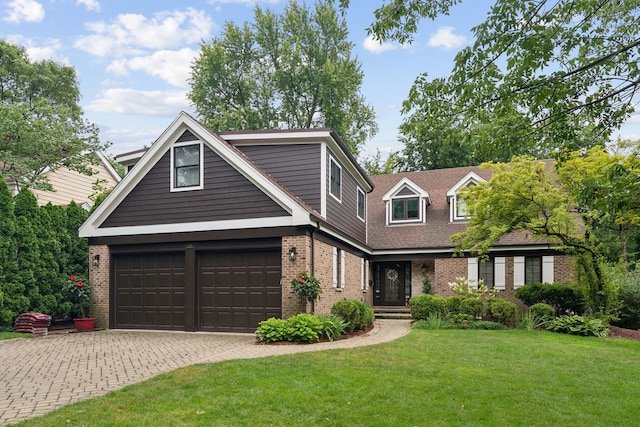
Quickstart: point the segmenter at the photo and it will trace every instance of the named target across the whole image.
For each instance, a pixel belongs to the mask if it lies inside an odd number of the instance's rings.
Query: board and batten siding
[[[321,152],[320,144],[274,144],[270,145],[235,145],[238,149],[290,191],[299,197],[308,205],[317,211],[321,213],[321,164],[320,160]]]
[[[104,222],[100,227],[113,227],[164,224],[207,221],[287,216],[287,212],[204,144],[204,188],[200,190],[174,192],[170,192],[170,150],[155,164],[147,174]]]
[[[358,186],[356,180],[351,174],[330,150],[327,150],[326,170],[326,188],[327,212],[326,219],[331,224],[348,235],[353,237],[363,242],[366,242],[366,222],[357,217],[357,190]],[[339,163],[342,170],[342,198],[341,203],[330,194],[330,158]]]

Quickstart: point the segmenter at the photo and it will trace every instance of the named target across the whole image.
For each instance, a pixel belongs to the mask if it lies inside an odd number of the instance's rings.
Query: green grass
[[[32,334],[24,333],[4,332],[0,331],[0,340],[4,340],[18,338],[29,338],[34,336]]]
[[[231,426],[530,426],[588,425],[625,426],[640,420],[640,380],[640,342],[572,336],[539,331],[413,330],[410,334],[391,343],[347,350],[337,350],[251,360],[241,360],[187,367],[91,400],[68,406],[40,418],[30,420],[22,425],[60,426],[69,425],[172,426],[176,425]]]

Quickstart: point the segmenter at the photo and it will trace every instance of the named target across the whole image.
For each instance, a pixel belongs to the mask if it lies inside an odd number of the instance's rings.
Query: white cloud
[[[214,24],[210,16],[204,12],[189,7],[184,11],[166,11],[155,14],[152,19],[139,14],[122,14],[109,24],[102,21],[92,22],[85,25],[88,30],[93,33],[79,38],[74,43],[75,47],[96,56],[107,56],[140,55],[142,51],[150,49],[164,49],[182,46],[199,42],[210,37]]]
[[[5,21],[17,23],[24,22],[41,22],[45,16],[45,12],[42,4],[35,0],[10,0],[7,6],[8,14],[4,19]]]
[[[199,52],[189,48],[184,48],[178,51],[164,50],[159,50],[150,55],[126,59],[119,59],[112,62],[107,69],[107,70],[119,75],[128,75],[130,71],[142,71],[149,75],[158,77],[170,84],[177,87],[188,87],[188,80],[190,76],[191,64]]]
[[[635,115],[631,115],[627,121],[627,123],[640,123],[640,114],[633,114]]]
[[[76,4],[79,5],[84,5],[87,10],[92,11],[96,11],[96,12],[100,11],[101,6],[98,0],[76,0]]]
[[[70,65],[68,58],[59,53],[64,49],[59,39],[48,39],[37,45],[36,44],[33,39],[26,38],[21,35],[10,35],[6,37],[7,41],[13,44],[23,46],[30,60],[34,61],[51,60],[64,65]]]
[[[86,110],[95,112],[121,114],[126,114],[169,117],[174,117],[182,110],[187,110],[189,106],[185,91],[144,91],[122,88],[106,89],[100,93],[99,97],[87,105]]]
[[[440,27],[436,33],[432,34],[427,44],[431,47],[443,47],[449,49],[463,46],[467,41],[466,37],[454,34],[454,27],[445,26],[447,27]]]
[[[209,0],[208,3],[211,4],[244,4],[250,6],[256,5],[256,4],[260,3],[273,4],[277,4],[281,2],[281,0]]]
[[[366,50],[375,54],[379,54],[388,51],[396,50],[398,46],[390,43],[382,43],[380,42],[372,36],[368,36],[363,42],[363,46]]]

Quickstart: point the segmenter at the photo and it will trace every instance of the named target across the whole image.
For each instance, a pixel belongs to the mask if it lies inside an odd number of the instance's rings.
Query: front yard
[[[98,398],[65,407],[41,418],[29,420],[21,425],[118,425],[129,426],[152,425],[296,426],[379,426],[480,425],[503,426],[532,425],[626,425],[640,418],[640,380],[640,341],[580,337],[536,331],[413,330],[410,334],[394,342],[370,347],[198,365],[178,370]]]

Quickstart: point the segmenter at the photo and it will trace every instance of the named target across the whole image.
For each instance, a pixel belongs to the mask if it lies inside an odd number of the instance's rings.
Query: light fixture
[[[291,261],[295,261],[297,255],[297,251],[296,247],[291,247],[291,248],[288,253],[289,254],[289,258]]]
[[[92,259],[92,265],[96,267],[99,266],[100,260],[100,255],[94,255]]]

